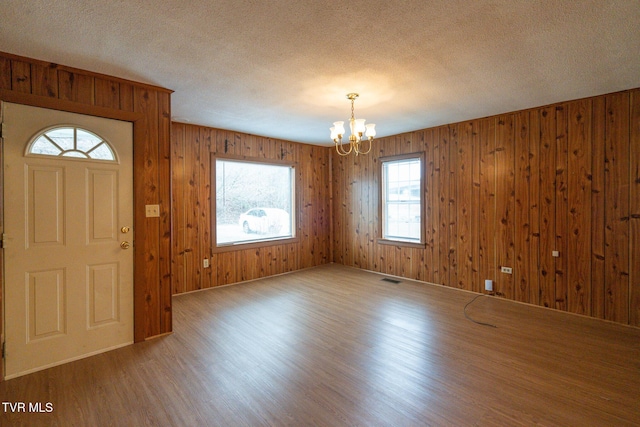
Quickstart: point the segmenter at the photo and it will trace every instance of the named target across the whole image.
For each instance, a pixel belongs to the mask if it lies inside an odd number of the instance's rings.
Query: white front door
[[[3,102],[4,244],[5,379],[11,378],[133,343],[133,262],[132,123]]]

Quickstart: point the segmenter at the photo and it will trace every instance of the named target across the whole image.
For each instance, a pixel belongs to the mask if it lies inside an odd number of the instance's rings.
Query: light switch
[[[556,250],[552,251],[552,257],[559,257],[559,251],[554,251]]]

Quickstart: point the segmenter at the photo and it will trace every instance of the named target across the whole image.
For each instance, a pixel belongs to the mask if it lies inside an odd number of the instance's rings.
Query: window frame
[[[426,183],[425,156],[424,152],[412,153],[381,157],[379,159],[380,166],[379,169],[380,177],[379,194],[379,207],[378,211],[380,235],[377,240],[379,244],[418,248],[426,248]],[[389,238],[385,236],[385,228],[386,224],[385,209],[386,202],[385,193],[385,163],[406,160],[410,160],[415,159],[420,160],[420,188],[419,192],[420,196],[420,240],[418,241]]]
[[[300,173],[297,162],[282,160],[270,159],[214,153],[210,154],[210,176],[211,190],[210,205],[211,209],[210,218],[211,245],[212,253],[221,253],[295,243],[299,242],[300,228],[299,222],[300,214],[299,205],[301,197]],[[216,168],[217,160],[222,160],[274,166],[287,166],[293,169],[292,185],[294,186],[292,193],[291,214],[291,218],[292,224],[291,228],[292,236],[233,242],[226,243],[219,245],[217,241],[217,210],[216,201],[217,197],[216,192],[217,185],[216,180]]]
[[[120,164],[120,160],[116,149],[112,146],[111,142],[101,136],[95,132],[84,127],[74,124],[60,123],[55,125],[44,128],[31,137],[28,143],[25,147],[24,152],[24,157],[41,158],[56,158],[59,160],[67,160],[91,162]],[[71,129],[73,133],[74,150],[62,150],[58,143],[55,142],[48,133],[60,129]],[[88,133],[102,141],[87,151],[77,149],[78,131]],[[37,153],[32,151],[35,143],[43,137],[61,150],[59,154],[49,154]],[[103,159],[95,157],[91,157],[89,153],[93,151],[99,146],[104,144],[107,148],[113,159]],[[84,154],[84,157],[80,156],[65,156],[64,153],[75,151]]]

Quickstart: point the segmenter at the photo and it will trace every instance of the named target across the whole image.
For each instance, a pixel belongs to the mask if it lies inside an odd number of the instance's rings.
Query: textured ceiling
[[[172,89],[172,113],[174,120],[308,143],[326,144],[332,121],[349,119],[350,109],[347,92],[360,92],[355,108],[356,116],[377,124],[378,137],[480,117],[631,88],[640,87],[640,0],[452,0],[432,1],[362,0],[336,2],[327,0],[50,0],[44,1],[0,0],[0,50]]]

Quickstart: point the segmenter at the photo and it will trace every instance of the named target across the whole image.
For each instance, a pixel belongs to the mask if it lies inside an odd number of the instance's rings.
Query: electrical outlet
[[[493,281],[489,279],[488,279],[486,280],[485,281],[485,291],[492,292],[493,290]]]
[[[203,260],[203,266],[204,268],[208,268],[210,266],[209,261],[209,260],[210,259],[206,258],[204,259]]]
[[[556,250],[552,251],[552,257],[559,257],[559,251],[554,251]]]
[[[513,269],[510,267],[506,267],[502,266],[501,269],[501,271],[502,273],[511,274],[513,273]]]
[[[155,204],[157,205],[146,205],[145,207],[145,211],[146,217],[158,217],[160,216],[159,205]]]

